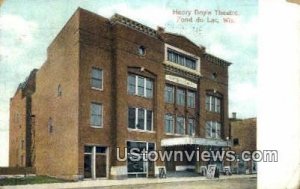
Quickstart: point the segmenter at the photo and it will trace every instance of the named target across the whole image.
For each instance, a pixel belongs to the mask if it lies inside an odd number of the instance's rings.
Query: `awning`
[[[188,145],[192,145],[209,146],[228,147],[231,146],[231,141],[226,141],[219,139],[209,139],[205,138],[187,137],[180,137],[176,138],[172,138],[162,139],[161,142],[161,146],[164,147],[175,146]]]

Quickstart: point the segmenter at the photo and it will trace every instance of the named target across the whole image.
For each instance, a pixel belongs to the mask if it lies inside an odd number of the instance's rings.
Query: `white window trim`
[[[166,43],[165,42],[164,48],[165,46],[164,60],[164,64],[166,64],[183,70],[194,73],[195,74],[201,76],[200,69],[201,65],[201,61],[200,57],[188,52],[181,49],[173,46]],[[191,57],[195,59],[196,59],[196,70],[194,70],[190,68],[174,63],[170,61],[168,61],[168,48],[176,51]]]
[[[175,119],[173,114],[164,114],[167,115],[172,116],[173,124],[172,123],[173,129],[171,130],[174,130],[170,133],[171,132],[166,132],[165,130],[165,134],[170,135],[174,135],[175,133],[175,124],[174,123]],[[165,129],[165,128],[164,127],[164,129]]]
[[[133,131],[148,132],[153,132],[151,133],[155,132],[153,126],[153,110],[143,108],[131,107],[127,107],[129,108],[127,109],[132,108],[135,110],[135,127],[134,129],[127,126],[127,128],[129,131]],[[138,111],[139,109],[143,109],[144,113],[144,125],[143,129],[139,129],[137,128],[138,120]],[[147,111],[151,111],[152,115],[151,122],[151,131],[147,130]]]
[[[91,102],[91,104],[97,104],[102,106],[101,110],[101,114],[102,118],[101,121],[101,125],[100,126],[92,125],[90,122],[90,127],[95,128],[103,128],[104,117],[103,113],[104,111],[104,107],[102,103],[95,102]],[[91,117],[90,118],[91,120]]]
[[[174,131],[175,135],[183,136],[187,136],[186,127],[186,122],[185,124],[186,120],[184,116],[176,116],[176,134]],[[178,133],[177,128],[177,119],[178,117],[182,117],[183,119],[184,134]]]
[[[211,126],[210,129],[210,136],[206,136],[206,138],[219,139],[221,139],[221,132],[222,124],[220,122],[216,121],[206,121],[209,122]],[[218,135],[217,128],[219,127],[220,133],[219,137]],[[214,136],[212,131],[213,129],[213,127],[214,127],[216,132],[215,132]]]
[[[102,88],[99,88],[91,86],[91,89],[99,91],[103,91],[104,87],[104,70],[102,68],[92,67],[92,69],[90,70],[96,69],[101,70],[102,74],[101,76],[102,82]],[[92,72],[91,70],[91,79],[93,79]]]
[[[131,75],[135,77],[135,93],[133,94],[129,93],[129,94],[134,95],[141,97],[143,97],[151,99],[153,98],[154,87],[154,83],[152,79],[142,76],[134,74],[128,73],[128,76]],[[138,92],[139,87],[138,82],[139,77],[143,78],[143,82],[144,84],[143,89],[144,93],[143,95],[139,95]],[[152,82],[152,93],[151,97],[148,97],[147,94],[147,79]],[[129,85],[130,84],[127,84],[127,89]],[[127,81],[128,83],[128,78]],[[128,92],[128,89],[127,90]]]

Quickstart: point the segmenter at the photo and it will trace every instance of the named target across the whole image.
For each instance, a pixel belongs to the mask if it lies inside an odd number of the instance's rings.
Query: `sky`
[[[206,46],[206,51],[223,59],[233,63],[229,69],[229,112],[237,112],[237,116],[241,118],[256,117],[257,85],[257,20],[258,4],[256,0],[247,1],[235,0],[217,0],[213,1],[209,0],[179,0],[175,1],[167,0],[155,0],[147,1],[127,0],[103,1],[105,0],[68,0],[64,1],[56,0],[49,1],[45,0],[32,0],[28,1],[16,0],[3,0],[0,6],[0,166],[8,166],[8,142],[9,108],[9,100],[14,94],[19,83],[24,81],[32,69],[41,67],[46,59],[46,51],[48,46],[75,11],[79,7],[86,9],[108,18],[117,13],[137,21],[154,29],[158,26],[164,27],[167,32],[177,33],[184,35],[198,45]],[[216,15],[215,10],[231,12],[238,14],[226,16]],[[235,23],[224,23],[222,18],[231,18]],[[204,11],[212,13],[208,16],[203,16]],[[212,21],[214,19],[218,19],[219,23],[208,22],[208,20]],[[203,20],[201,22],[196,22],[198,17]],[[189,19],[192,18],[192,22],[184,21]],[[191,16],[187,15],[188,11],[191,11]],[[184,14],[176,14],[176,11]],[[194,14],[197,9],[197,15]]]

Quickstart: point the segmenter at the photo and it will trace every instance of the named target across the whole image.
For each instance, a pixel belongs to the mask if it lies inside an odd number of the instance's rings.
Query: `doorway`
[[[149,160],[147,156],[149,152],[151,152],[155,150],[155,143],[148,142],[134,141],[127,141],[127,151],[128,155],[127,164],[128,178],[149,177],[154,177],[155,175],[155,162]],[[135,150],[134,153],[131,153],[131,150]],[[147,153],[142,153],[145,152]]]
[[[90,178],[94,179],[99,178],[107,178],[108,162],[108,152],[107,147],[99,146],[85,146],[84,149],[84,178]]]

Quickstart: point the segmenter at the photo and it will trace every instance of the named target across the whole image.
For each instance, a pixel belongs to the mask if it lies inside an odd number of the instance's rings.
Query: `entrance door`
[[[107,167],[106,160],[106,155],[102,155],[96,154],[96,177],[98,178],[102,177],[106,177],[106,165]]]
[[[84,177],[87,178],[91,178],[93,179],[107,177],[107,164],[107,147],[93,146],[85,146],[84,161]]]
[[[92,161],[91,154],[85,154],[84,157],[84,178],[92,178],[92,163],[91,165]]]

